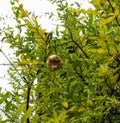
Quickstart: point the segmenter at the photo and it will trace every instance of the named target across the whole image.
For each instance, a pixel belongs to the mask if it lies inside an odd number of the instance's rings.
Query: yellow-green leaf
[[[20,60],[23,61],[25,60],[24,55],[25,54],[21,54],[20,56]]]
[[[27,117],[28,119],[33,110],[32,108],[29,108],[26,112],[21,119],[21,123],[26,123]]]
[[[119,7],[116,7],[115,12],[115,16],[118,16],[119,14]]]
[[[80,107],[79,109],[78,107],[78,112],[84,112],[86,109],[84,107]]]
[[[61,104],[66,108],[68,108],[68,102],[65,101]]]
[[[106,51],[102,48],[100,48],[99,50],[98,48],[98,53],[101,54],[102,54]]]
[[[105,63],[104,68],[104,72],[107,73],[108,71],[108,63]]]
[[[57,24],[56,26],[56,35],[59,36],[59,32],[58,29],[59,31],[59,26]]]
[[[26,10],[24,10],[21,14],[22,17],[27,17],[30,13]]]
[[[19,0],[16,0],[16,2],[19,2]]]
[[[115,17],[115,15],[111,16],[109,18],[105,19],[101,19],[100,22],[100,27],[101,27],[106,24],[112,21],[113,21],[113,20]]]

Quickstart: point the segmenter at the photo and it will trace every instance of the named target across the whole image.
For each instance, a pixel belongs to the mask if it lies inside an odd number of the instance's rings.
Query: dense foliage
[[[10,84],[13,88],[13,91],[7,91],[3,93],[0,93],[0,103],[3,107],[1,110],[7,118],[3,120],[1,115],[1,122],[10,123],[59,123],[120,123],[120,11],[120,4],[119,0],[111,1],[113,0],[92,0],[91,3],[94,7],[93,9],[90,8],[86,10],[81,8],[79,2],[76,2],[70,6],[65,0],[49,0],[53,4],[57,4],[57,9],[58,19],[61,23],[61,25],[56,25],[56,32],[49,33],[44,29],[42,29],[38,21],[38,17],[24,9],[24,6],[17,0],[11,0],[12,8],[16,22],[16,29],[10,26],[5,29],[2,41],[9,43],[14,52],[15,57],[11,64],[11,66],[8,71],[11,78]],[[46,66],[46,59],[53,54],[57,54],[62,58],[64,65],[61,69],[53,71],[49,70]],[[62,25],[63,29],[59,30]]]

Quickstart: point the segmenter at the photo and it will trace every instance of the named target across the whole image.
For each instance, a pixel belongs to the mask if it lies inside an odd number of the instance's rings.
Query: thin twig
[[[28,85],[27,91],[27,95],[26,108],[26,112],[29,108],[30,96],[31,86]],[[30,120],[28,116],[27,121],[27,123],[30,123]]]
[[[16,122],[9,114],[8,116],[8,112],[7,114],[3,109],[0,108],[1,111],[13,122],[16,123]]]
[[[115,13],[115,12],[114,8],[111,3],[110,0],[107,0],[111,8],[113,13]],[[115,19],[119,27],[120,27],[120,24],[117,17],[115,17]]]
[[[15,66],[7,56],[3,51],[1,48],[0,50],[6,59],[7,59],[11,66],[13,66],[13,67],[16,71],[22,80],[26,83],[26,79],[24,79],[18,71]]]
[[[74,40],[73,35],[69,27],[68,30],[69,30],[72,42],[77,46],[78,46],[78,47],[82,52],[85,56],[85,57],[89,59],[89,57],[80,45]]]
[[[24,82],[26,82],[27,84],[29,84],[26,79],[26,78],[21,76],[21,74],[18,72],[18,70],[16,69],[15,65],[13,64],[10,59],[7,57],[7,55],[2,51],[2,49],[0,49],[2,53],[8,61],[10,63],[9,65],[12,65],[13,67]],[[28,85],[28,89],[27,90],[26,112],[29,109],[29,102],[30,102],[30,90],[31,90],[31,86],[30,85]],[[30,121],[29,118],[27,118],[27,123],[30,123]],[[6,114],[9,117],[9,115]],[[8,65],[8,64],[7,65]],[[1,110],[2,111],[2,110]],[[5,112],[4,112],[5,113]],[[11,120],[12,120],[12,119]],[[14,120],[13,120],[14,121]]]

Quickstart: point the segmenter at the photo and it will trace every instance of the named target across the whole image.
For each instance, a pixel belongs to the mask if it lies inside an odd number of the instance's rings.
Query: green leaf
[[[115,14],[113,12],[112,16],[108,17],[110,18],[105,19],[101,19],[100,22],[100,27],[101,27],[106,24],[112,21],[113,21],[114,17],[115,19]]]
[[[56,25],[56,35],[59,36],[59,27],[60,26]]]
[[[26,123],[27,117],[28,119],[33,111],[33,108],[29,108],[25,113],[21,119],[21,123]]]
[[[62,105],[66,108],[68,108],[68,102],[64,101],[63,103],[62,101]]]
[[[25,104],[23,104],[19,106],[15,112],[16,117],[17,115],[22,113],[23,112],[25,108]]]

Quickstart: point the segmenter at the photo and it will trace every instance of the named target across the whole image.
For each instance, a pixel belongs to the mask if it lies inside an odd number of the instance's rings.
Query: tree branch
[[[20,73],[18,71],[15,66],[7,56],[3,51],[1,48],[0,51],[6,59],[7,59],[11,66],[13,66],[13,67],[19,76],[20,76],[21,80],[24,80],[22,81],[26,83],[26,79],[23,78],[25,77],[22,77]],[[9,64],[4,64],[7,65]]]
[[[78,46],[78,47],[82,52],[85,56],[85,57],[89,59],[89,57],[83,49],[74,39],[71,31],[69,27],[68,30],[69,30],[72,42],[77,46]]]
[[[31,88],[28,84],[27,93],[26,106],[26,112],[29,108],[30,96],[30,94]],[[27,119],[27,123],[30,123],[29,116]]]
[[[115,13],[115,12],[114,8],[111,3],[110,0],[107,0],[111,8],[113,13]],[[115,19],[119,27],[120,27],[120,24],[117,17],[115,17]]]
[[[0,108],[1,111],[12,121],[12,123],[14,122],[15,123],[17,122],[11,117],[9,117],[11,116],[7,114],[4,110]]]

